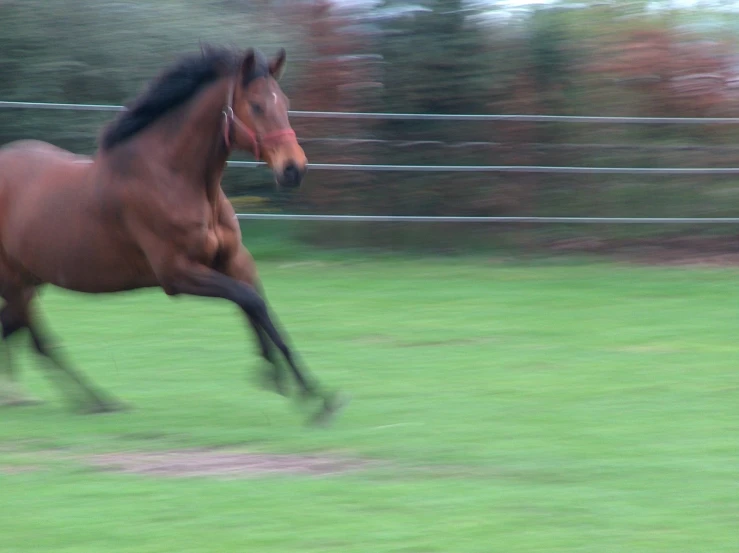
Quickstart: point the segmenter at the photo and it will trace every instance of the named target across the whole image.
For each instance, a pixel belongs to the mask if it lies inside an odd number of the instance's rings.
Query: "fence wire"
[[[547,122],[597,123],[632,124],[739,124],[739,118],[709,117],[633,117],[611,116],[573,116],[502,114],[436,114],[365,112],[305,111],[296,110],[289,112],[290,116],[297,117],[314,118],[353,119],[411,120],[462,121],[502,121]],[[0,101],[0,108],[73,110],[80,111],[125,111],[125,106],[113,105],[7,101]]]
[[[705,217],[681,218],[659,217],[585,217],[507,216],[494,217],[476,216],[396,216],[295,214],[246,213],[240,213],[235,216],[242,220],[284,220],[307,221],[343,221],[366,222],[457,223],[519,223],[560,224],[733,224],[739,224],[739,218]]]
[[[398,222],[493,223],[588,224],[739,224],[739,218],[721,217],[559,217],[514,216],[502,217],[339,215],[239,213],[237,219],[268,220]],[[511,115],[469,115],[439,114],[290,111],[292,117],[347,119],[421,120],[456,121],[505,121],[628,124],[739,124],[739,118],[690,118],[591,116]],[[490,172],[523,173],[598,174],[687,175],[730,175],[739,174],[739,168],[667,168],[516,166],[397,165],[381,164],[338,164],[312,163],[308,168],[320,170],[431,172]],[[125,106],[97,104],[79,104],[36,102],[0,101],[0,108],[116,112],[125,110]],[[257,167],[266,165],[261,162],[229,161],[228,165],[234,167]]]
[[[739,168],[667,168],[589,167],[539,166],[487,166],[465,165],[401,165],[379,164],[343,164],[309,163],[308,168],[315,170],[348,171],[418,172],[489,172],[512,173],[548,173],[571,174],[631,174],[654,175],[732,175],[739,174]],[[253,167],[266,166],[265,162],[229,161],[227,165],[235,167]]]

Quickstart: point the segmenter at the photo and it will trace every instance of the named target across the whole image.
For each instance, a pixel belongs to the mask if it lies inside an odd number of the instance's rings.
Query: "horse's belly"
[[[30,284],[48,283],[75,291],[98,293],[150,286],[153,279],[150,268],[135,244],[130,243],[114,214],[104,212],[90,176],[83,171],[84,166],[47,161],[42,169],[28,170],[33,177],[24,182],[17,176],[5,190],[3,203],[7,208],[0,223],[0,245],[5,256],[17,270],[22,279]],[[50,185],[48,176],[58,166],[70,173],[65,179]]]
[[[52,284],[70,290],[91,293],[104,293],[155,285],[155,279],[145,260],[136,255],[124,255],[120,247],[101,250],[98,246],[105,244],[98,239],[95,247],[89,248],[90,244],[68,244],[54,251],[46,245],[30,250],[20,255],[20,265],[31,275],[40,282]]]
[[[81,260],[79,265],[72,263],[65,262],[58,265],[55,274],[49,276],[46,281],[57,286],[71,290],[89,293],[106,293],[127,290],[156,285],[156,279],[145,261],[135,262],[128,256],[125,261],[105,256],[97,256]]]
[[[38,283],[47,283],[75,291],[95,293],[110,292],[152,285],[153,275],[144,257],[133,245],[124,243],[113,233],[104,231],[104,226],[91,224],[89,220],[83,223],[50,215],[41,225],[28,224],[15,226],[12,235],[5,237],[6,254],[29,278]]]

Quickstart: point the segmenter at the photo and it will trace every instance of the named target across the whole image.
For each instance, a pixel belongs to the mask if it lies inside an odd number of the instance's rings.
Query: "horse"
[[[257,49],[237,50],[208,44],[195,53],[184,55],[158,75],[138,97],[101,130],[93,156],[78,155],[43,141],[25,140],[13,141],[0,148],[0,296],[5,301],[0,313],[3,344],[22,329],[28,332],[34,349],[75,409],[89,414],[126,410],[127,406],[104,393],[66,362],[49,343],[32,310],[38,290],[47,285],[88,294],[101,294],[160,287],[168,296],[187,295],[222,299],[237,304],[255,335],[262,358],[269,363],[263,383],[286,397],[285,362],[295,380],[302,399],[319,401],[319,407],[308,421],[327,422],[347,401],[339,393],[326,393],[299,363],[283,331],[279,331],[268,306],[253,257],[244,245],[235,212],[220,184],[231,150],[239,149],[268,164],[278,187],[299,188],[307,167],[307,159],[288,120],[289,101],[278,83],[287,62],[284,47],[270,60]],[[0,375],[5,405],[24,405],[35,401],[21,390],[6,346],[7,357]],[[81,392],[76,399],[69,391]]]

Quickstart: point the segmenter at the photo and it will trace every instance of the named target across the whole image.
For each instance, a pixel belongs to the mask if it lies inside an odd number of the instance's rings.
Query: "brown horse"
[[[341,404],[337,396],[322,392],[302,371],[270,315],[260,287],[254,260],[242,243],[241,231],[235,213],[219,184],[232,147],[249,152],[272,168],[278,186],[299,187],[308,162],[288,121],[288,101],[277,82],[287,61],[284,49],[271,61],[252,49],[240,54],[227,49],[207,47],[197,54],[185,57],[166,71],[105,129],[94,157],[79,156],[41,141],[16,141],[0,149],[0,295],[6,301],[0,312],[3,340],[26,328],[38,353],[48,361],[49,373],[86,396],[79,405],[86,412],[108,412],[122,407],[96,389],[51,350],[32,313],[32,302],[39,287],[48,284],[79,292],[97,294],[156,287],[173,296],[182,294],[227,299],[240,307],[257,336],[262,355],[271,365],[267,380],[279,392],[286,395],[284,373],[275,346],[289,367],[304,397],[319,399],[322,405],[312,420],[326,420]],[[32,400],[20,392],[9,357],[0,377],[5,380],[5,404],[23,404]]]

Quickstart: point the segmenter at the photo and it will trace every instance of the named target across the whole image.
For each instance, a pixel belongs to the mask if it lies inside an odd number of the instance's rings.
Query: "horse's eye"
[[[261,106],[257,104],[253,103],[251,105],[252,110],[255,115],[259,115],[263,114],[263,110]]]

